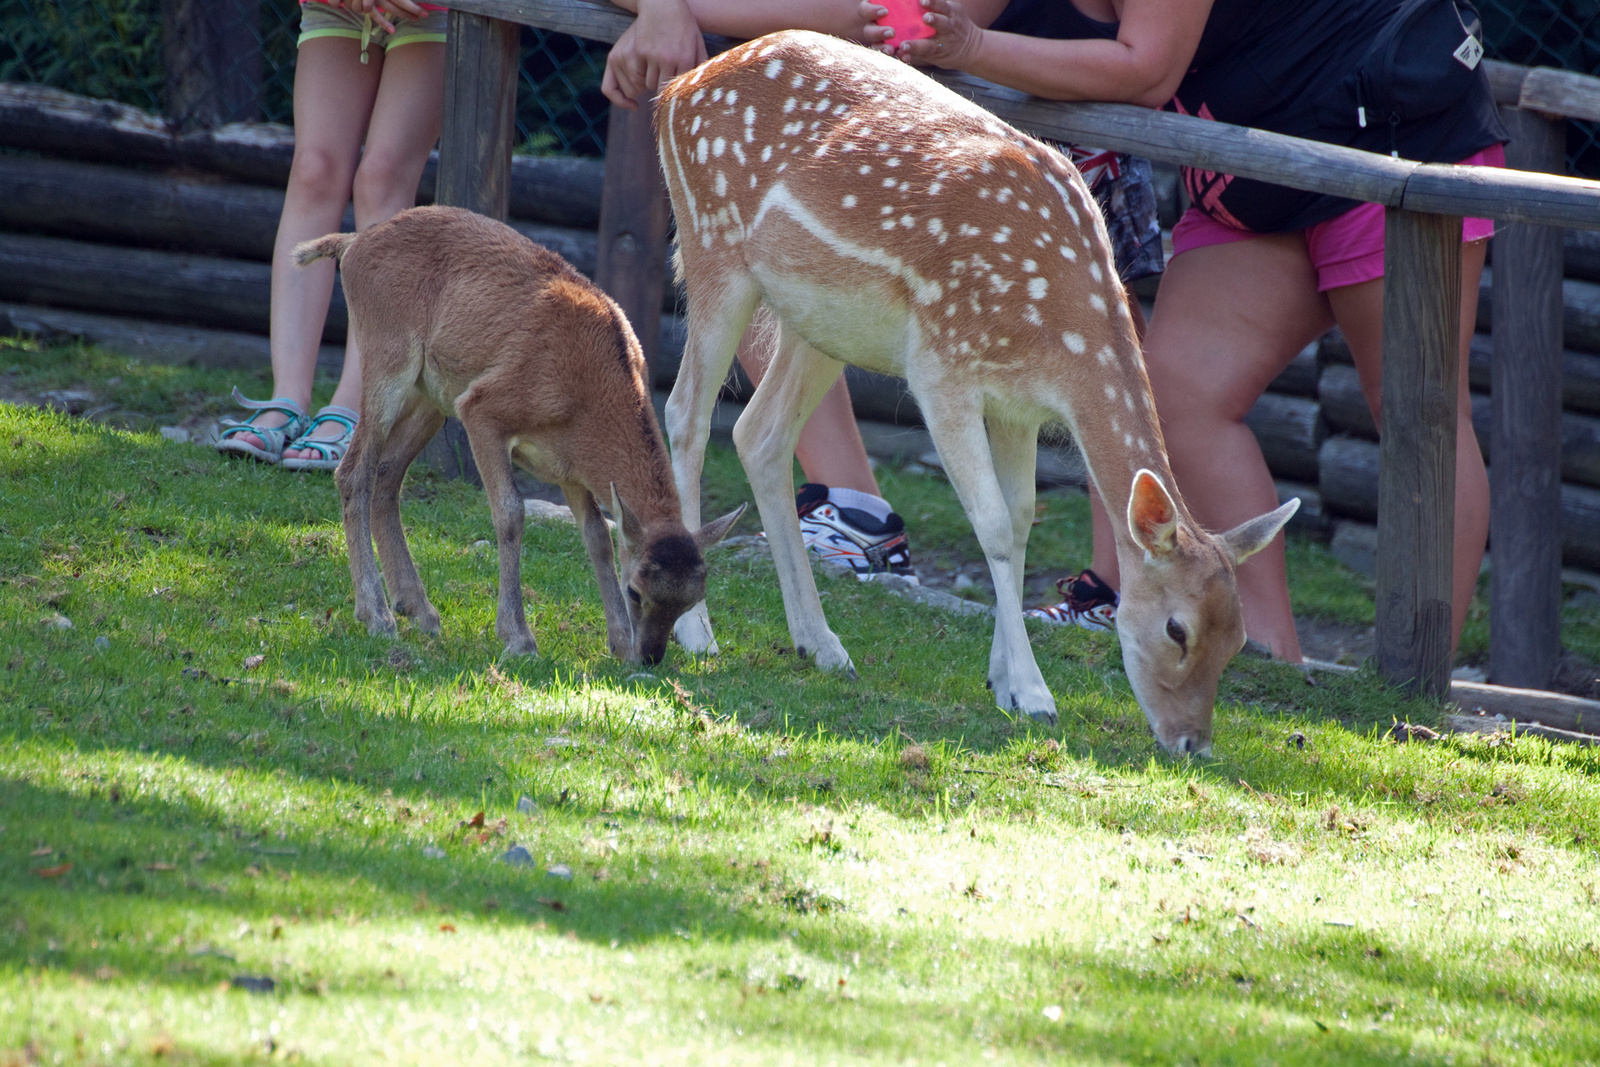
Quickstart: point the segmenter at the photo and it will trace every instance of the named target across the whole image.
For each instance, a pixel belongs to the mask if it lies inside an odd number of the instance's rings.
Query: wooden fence
[[[1496,553],[1491,608],[1494,625],[1491,670],[1502,683],[1543,685],[1559,651],[1559,435],[1549,432],[1559,421],[1561,236],[1553,227],[1600,230],[1600,184],[1548,174],[1558,130],[1543,114],[1600,118],[1600,95],[1592,78],[1494,66],[1496,97],[1515,108],[1514,171],[1422,164],[1128,105],[1051,103],[961,75],[938,75],[947,85],[1029,133],[1386,205],[1387,231],[1376,633],[1378,667],[1391,681],[1441,698],[1448,692],[1460,273],[1460,218],[1471,215],[1513,224],[1497,249],[1495,307],[1517,323],[1495,331],[1493,526]],[[613,42],[633,17],[601,0],[454,0],[438,198],[505,218],[518,23]],[[647,108],[612,111],[596,279],[615,296],[653,348],[666,220]]]

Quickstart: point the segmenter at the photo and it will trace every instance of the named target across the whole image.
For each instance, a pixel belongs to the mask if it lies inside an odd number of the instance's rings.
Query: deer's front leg
[[[713,407],[745,330],[760,300],[754,282],[743,274],[721,273],[710,264],[702,271],[698,266],[689,274],[690,327],[680,371],[665,408],[665,423],[670,444],[674,478],[686,529],[693,531],[701,527],[701,476]],[[713,633],[706,604],[702,599],[674,623],[674,636],[682,647],[693,653],[716,655],[719,651]],[[686,260],[696,253],[685,250]]]
[[[512,466],[505,436],[485,418],[480,418],[464,399],[456,405],[489,501],[498,546],[499,582],[495,634],[504,643],[507,654],[537,655],[537,643],[526,621],[520,578],[520,559],[525,521],[524,507],[514,484]]]
[[[375,420],[364,420],[357,425],[347,455],[336,471],[335,478],[341,497],[342,517],[353,584],[356,619],[367,626],[369,634],[395,636],[397,632],[396,622],[387,602],[372,545],[371,509],[378,455],[384,445]]]
[[[1043,679],[1029,645],[1021,611],[1019,559],[1015,559],[1013,519],[999,483],[980,408],[975,399],[918,388],[916,394],[931,436],[987,558],[995,588],[995,646],[1001,650],[991,658],[1005,662],[1005,682],[995,687],[996,704],[1003,709],[1020,711],[1035,719],[1055,725],[1057,719],[1056,705]]]
[[[595,572],[607,626],[608,646],[611,654],[619,660],[633,661],[633,628],[619,583],[611,537],[605,520],[593,496],[581,485],[563,485],[563,494],[572,511]]]
[[[1026,546],[1031,533],[1036,497],[1036,460],[1038,427],[993,419],[988,422],[989,445],[998,486],[1005,503],[1011,527],[1011,563],[1019,606],[1021,602],[1025,567]],[[1002,629],[996,626],[992,645],[989,679],[991,688],[998,692],[1009,690],[1010,666],[1007,643],[1002,639]]]
[[[855,678],[855,669],[845,648],[827,624],[794,507],[793,451],[805,421],[842,372],[843,366],[795,338],[792,331],[784,330],[774,358],[734,431],[734,439],[749,479],[776,566],[791,635],[798,654],[811,656],[822,669],[842,670]]]

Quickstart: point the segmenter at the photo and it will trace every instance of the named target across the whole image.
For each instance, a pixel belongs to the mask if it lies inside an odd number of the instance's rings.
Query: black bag
[[[1483,74],[1478,68],[1483,55],[1481,20],[1469,0],[1405,0],[1360,59],[1355,70],[1344,78],[1331,98],[1323,103],[1324,114],[1344,125],[1353,120],[1358,127],[1387,125],[1392,131],[1402,123],[1435,115],[1452,107],[1476,85]]]

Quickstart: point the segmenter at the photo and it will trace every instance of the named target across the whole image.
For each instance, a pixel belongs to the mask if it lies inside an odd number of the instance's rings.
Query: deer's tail
[[[293,257],[296,264],[302,267],[323,258],[331,256],[337,260],[342,258],[358,235],[354,233],[335,233],[301,243],[294,248]]]

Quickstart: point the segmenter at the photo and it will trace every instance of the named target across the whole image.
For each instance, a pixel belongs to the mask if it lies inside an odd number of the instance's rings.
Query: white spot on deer
[[[763,147],[761,155],[761,160],[764,162],[768,162],[772,157],[774,150],[773,145],[769,144]]]
[[[697,106],[704,98],[706,94],[705,89],[699,89],[692,94],[690,100],[691,106]]]
[[[785,124],[782,130],[783,136],[795,136],[802,132],[804,128],[804,124],[801,120]]]
[[[1043,300],[1048,291],[1049,286],[1047,280],[1043,277],[1034,277],[1028,280],[1027,286],[1029,295],[1032,300],[1038,301]]]
[[[1095,282],[1099,282],[1103,280],[1103,272],[1100,264],[1096,261],[1091,261],[1090,266],[1090,273]]]
[[[929,234],[936,237],[944,233],[944,226],[940,218],[930,218],[926,224],[926,227]]]
[[[862,175],[870,174],[872,168],[870,165],[865,164],[858,166],[858,173]]]
[[[845,208],[852,208],[858,205],[858,198],[853,194],[846,194],[841,201],[841,205]]]
[[[912,228],[915,224],[915,218],[908,214],[906,215],[902,215],[899,220],[901,226],[905,228]]]
[[[989,279],[991,291],[1002,293],[1008,292],[1015,283],[1008,280],[1004,279],[998,274],[991,274]]]
[[[984,188],[979,191],[979,199],[987,200],[991,195],[991,190]]]
[[[1063,244],[1059,248],[1061,255],[1070,262],[1076,261],[1077,256],[1076,251],[1067,245]]]
[[[789,97],[785,102],[782,108],[783,113],[788,114],[793,112],[797,105],[797,100],[793,97]]]
[[[757,175],[754,171],[749,174],[749,185],[752,190],[756,189],[758,184]]]
[[[943,183],[937,180],[929,184],[926,195],[931,196],[936,196],[941,192]]]
[[[1133,438],[1131,433],[1124,433],[1123,438],[1125,448],[1131,448],[1133,444]]]
[[[1141,452],[1148,453],[1151,451],[1146,440],[1142,437],[1137,439],[1137,446]]]
[[[1132,393],[1125,390],[1123,396],[1127,408],[1131,413],[1135,408]]]
[[[1067,331],[1061,334],[1062,341],[1069,351],[1075,355],[1082,355],[1086,347],[1085,339],[1078,333]]]
[[[848,104],[841,104],[834,108],[833,113],[834,117],[841,117],[846,115],[850,109]]]
[[[996,202],[999,204],[1005,204],[1013,195],[1013,190],[1009,187],[1003,187],[996,195]]]
[[[732,106],[736,104],[738,98],[738,94],[737,90],[729,90],[726,96],[725,101],[727,105]]]
[[[817,83],[815,87],[816,91],[821,92],[826,90],[831,83],[831,80],[827,78],[821,78]]]
[[[895,179],[891,177],[889,177],[882,180],[882,186],[887,189],[891,189],[896,187],[897,183]]]
[[[895,222],[891,219],[886,219],[880,224],[880,228],[886,231],[891,230],[895,227]]]
[[[691,136],[698,133],[702,124],[702,116],[696,115],[691,124],[689,132]]]
[[[824,97],[814,104],[814,110],[819,113],[827,111],[831,104],[831,99]]]
[[[1026,306],[1024,314],[1024,320],[1029,324],[1035,326],[1043,326],[1043,321],[1037,306],[1030,304]]]
[[[1115,353],[1109,345],[1104,345],[1096,353],[1097,360],[1102,364],[1109,365],[1115,361]]]
[[[765,76],[769,79],[776,79],[783,69],[783,61],[780,59],[772,59],[768,63],[765,69]]]
[[[880,215],[885,216],[892,215],[896,208],[892,205],[885,205],[880,208]]]
[[[712,156],[720,158],[726,150],[727,144],[726,140],[721,137],[716,137],[712,144]]]
[[[708,158],[709,148],[709,143],[706,138],[702,137],[698,140],[696,147],[696,154],[697,162],[701,164],[705,164]]]
[[[1001,229],[993,234],[992,239],[994,243],[1001,244],[1006,243],[1009,239],[1012,229],[1008,226],[1003,226]]]
[[[977,227],[966,223],[962,223],[959,230],[960,236],[973,237],[978,236],[983,232]]]
[[[1091,308],[1102,314],[1108,314],[1107,304],[1103,298],[1097,293],[1090,293],[1088,297],[1088,302]]]
[[[803,75],[795,74],[791,80],[790,84],[792,88],[800,88],[804,83]]]
[[[727,180],[725,172],[718,171],[714,181],[716,196],[723,197],[727,195]]]
[[[884,165],[888,167],[899,167],[902,161],[897,157],[890,157],[884,161]]]
[[[731,142],[730,145],[732,153],[741,167],[746,165],[746,157],[742,146],[737,142]]]
[[[711,102],[720,102],[725,91],[720,87],[713,89],[711,96]]]
[[[1022,260],[1021,266],[1024,272],[1032,274],[1037,272],[1037,262],[1031,258]]]
[[[1038,212],[1041,218],[1048,221],[1051,217],[1050,209],[1046,206],[1041,206]]]
[[[1103,387],[1106,395],[1109,400],[1115,400],[1117,393],[1115,386],[1108,384]],[[1117,425],[1115,419],[1113,419],[1113,430],[1117,429]]]
[[[946,317],[953,317],[956,312],[956,307],[953,303],[945,307],[945,311],[944,313]]]

